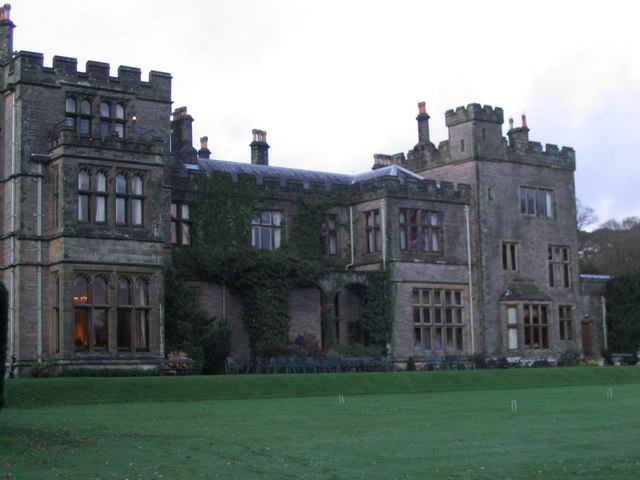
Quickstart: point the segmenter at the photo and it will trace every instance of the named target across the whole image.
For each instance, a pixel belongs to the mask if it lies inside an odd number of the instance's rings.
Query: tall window
[[[508,271],[518,271],[518,242],[502,242],[502,266],[503,270]]]
[[[120,138],[124,138],[125,109],[123,105],[119,103],[112,105],[110,102],[104,101],[100,103],[100,135],[103,139],[115,132]]]
[[[324,214],[321,226],[321,232],[323,247],[323,253],[326,255],[337,255],[337,215],[333,214]]]
[[[92,277],[81,275],[77,275],[74,280],[73,287],[74,319],[74,334],[76,351],[92,351],[108,350],[108,314],[109,308],[108,299],[107,280],[99,275]]]
[[[553,209],[553,191],[548,189],[544,189],[533,187],[520,186],[520,206],[521,214],[525,215],[550,218],[554,216]]]
[[[125,351],[149,351],[149,316],[150,312],[149,295],[149,285],[147,280],[143,278],[137,278],[134,282],[126,277],[119,277],[117,281],[117,342],[118,350]]]
[[[441,249],[441,226],[440,213],[433,211],[401,208],[399,212],[399,227],[400,249],[415,252],[439,252]]]
[[[52,307],[51,330],[51,351],[54,353],[60,353],[60,285],[58,273],[56,273],[51,276],[51,303]]]
[[[273,250],[279,248],[281,243],[282,223],[282,216],[281,212],[273,211],[263,211],[252,220],[252,244],[255,248],[267,250]]]
[[[128,221],[128,208],[129,192],[127,176],[123,173],[119,173],[116,175],[115,190],[116,195],[115,200],[115,209],[116,219],[115,217],[116,224],[122,225],[126,225]]]
[[[560,305],[559,308],[559,336],[560,340],[573,340],[573,307],[569,305]]]
[[[78,190],[78,196],[77,203],[78,201],[77,219],[81,222],[90,222],[90,209],[91,187],[91,176],[88,170],[81,169],[78,174],[78,180],[77,184]]]
[[[517,310],[517,306],[509,306],[507,309],[507,324],[508,344],[508,348],[513,350],[518,348],[518,329]]]
[[[131,178],[131,224],[135,226],[143,226],[143,180],[141,176],[135,173]]]
[[[365,231],[366,237],[367,253],[378,252],[382,250],[382,241],[380,223],[380,211],[378,209],[366,212],[365,213]]]
[[[462,290],[454,289],[425,288],[412,290],[414,338],[414,349],[435,352],[442,352],[447,353],[464,351],[464,337],[463,333],[464,325],[463,319],[464,314]]]
[[[186,204],[177,202],[171,204],[171,243],[175,245],[191,245],[191,240],[190,229],[191,229],[189,204]]]
[[[51,183],[51,192],[52,196],[51,209],[51,227],[59,227],[60,197],[60,177],[59,170],[56,166],[52,168]]]
[[[94,221],[97,223],[106,223],[107,219],[107,177],[106,173],[102,171],[98,171],[95,175],[94,198],[95,210]]]
[[[568,247],[558,246],[548,246],[548,254],[549,286],[559,288],[570,288],[571,284],[570,279],[570,251]]]

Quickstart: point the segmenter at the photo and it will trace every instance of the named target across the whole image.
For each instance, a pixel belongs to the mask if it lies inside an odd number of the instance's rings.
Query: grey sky
[[[44,52],[47,66],[54,55],[77,57],[82,71],[87,60],[108,61],[115,76],[119,64],[142,68],[144,80],[151,69],[172,73],[174,107],[187,106],[194,119],[194,139],[207,135],[214,158],[248,162],[252,127],[267,130],[272,165],[351,173],[370,169],[373,154],[407,152],[417,141],[417,103],[425,100],[430,117],[431,137],[436,144],[447,138],[444,111],[473,102],[503,107],[505,114],[504,134],[511,115],[519,127],[521,113],[526,112],[531,140],[574,147],[577,155],[576,196],[595,209],[601,221],[640,214],[640,197],[636,187],[640,174],[637,149],[640,142],[640,57],[637,53],[640,37],[631,1],[546,1],[528,2],[327,0],[320,2],[297,0],[172,0],[13,0],[11,17],[15,24],[14,49]]]

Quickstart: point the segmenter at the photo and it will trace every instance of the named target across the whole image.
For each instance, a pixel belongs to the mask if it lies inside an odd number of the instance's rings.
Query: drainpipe
[[[608,346],[607,328],[606,321],[606,299],[603,295],[602,298],[602,302],[601,300],[602,310],[602,321],[603,335],[604,349],[607,350]]]
[[[349,208],[349,224],[350,246],[350,263],[346,265],[345,269],[347,270],[353,266],[355,262],[354,244],[354,240],[353,238],[354,234],[353,229],[353,208],[351,205]]]
[[[16,112],[17,108],[15,98],[15,92],[11,92],[11,97],[12,103],[11,110],[12,114],[11,125],[11,202],[10,228],[11,236],[10,259],[9,306],[9,355],[11,359],[16,355],[15,334],[16,304],[15,306],[16,296],[15,292],[16,286],[16,270],[17,254],[16,233],[17,203],[16,154]]]
[[[37,358],[38,362],[42,362],[43,350],[42,322],[43,318],[42,312],[43,308],[42,292],[43,290],[42,251],[42,202],[43,172],[42,164],[38,164],[37,198],[36,221],[36,260],[37,294],[36,304],[37,328]]]
[[[37,285],[36,300],[36,306],[35,306],[37,322],[37,360],[42,362],[43,354],[43,262],[42,245],[43,223],[43,189],[44,177],[43,164],[48,163],[51,159],[51,154],[41,154],[31,153],[31,160],[37,164],[37,196],[36,211],[33,216],[36,217],[36,278]]]
[[[382,250],[382,269],[385,270],[386,268],[387,248],[386,225],[386,210],[387,206],[386,199],[383,198],[380,205],[381,209],[381,220],[380,218],[381,226]]]
[[[467,241],[467,249],[468,271],[468,281],[469,303],[469,318],[470,332],[471,354],[475,355],[474,324],[473,296],[472,283],[472,270],[471,247],[470,231],[469,206],[466,204],[464,208],[465,212],[466,231]]]

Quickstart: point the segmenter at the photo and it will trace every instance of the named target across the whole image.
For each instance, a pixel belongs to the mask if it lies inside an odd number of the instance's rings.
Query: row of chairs
[[[375,359],[371,357],[290,357],[256,358],[252,361],[240,361],[228,356],[225,363],[225,370],[226,374],[265,373],[277,374],[282,373],[333,373],[355,371],[390,371],[394,369],[391,359],[387,358]]]
[[[421,370],[464,370],[466,367],[465,357],[462,355],[448,355],[444,357],[427,356],[424,360],[424,364]]]

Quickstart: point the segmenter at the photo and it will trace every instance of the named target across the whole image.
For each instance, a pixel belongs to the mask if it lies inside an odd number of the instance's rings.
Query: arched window
[[[77,113],[77,104],[75,99],[69,96],[66,100],[65,107],[65,111],[68,113]]]
[[[80,135],[91,135],[91,118],[92,110],[91,103],[88,99],[83,99],[80,103],[79,131]]]
[[[115,132],[119,138],[124,138],[125,110],[123,105],[119,103],[112,108],[112,104],[106,101],[102,101],[100,104],[100,135],[103,139]]]
[[[74,278],[73,289],[74,317],[74,334],[76,351],[92,351],[108,350],[108,312],[109,308],[107,282],[105,278],[101,276],[90,277],[80,274]]]

